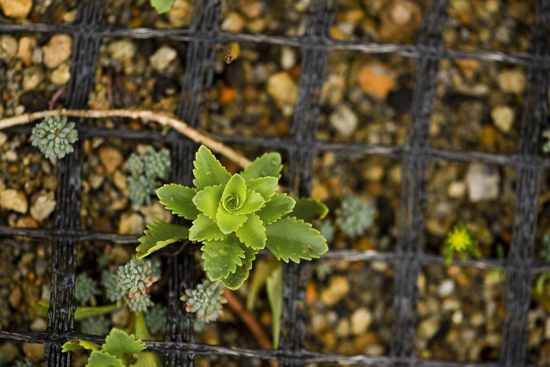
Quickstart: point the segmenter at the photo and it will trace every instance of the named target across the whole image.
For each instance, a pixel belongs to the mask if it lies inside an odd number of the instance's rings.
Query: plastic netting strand
[[[78,1],[78,13],[74,24],[20,24],[0,23],[0,33],[69,33],[73,38],[72,67],[65,108],[86,108],[88,97],[94,86],[94,77],[101,42],[104,37],[161,38],[187,43],[186,68],[182,81],[177,116],[192,126],[199,126],[206,93],[213,83],[213,66],[216,44],[220,42],[243,41],[301,48],[302,64],[298,96],[289,137],[272,139],[235,136],[218,136],[226,143],[288,152],[288,184],[305,197],[311,193],[314,160],[319,153],[327,151],[350,154],[364,154],[397,158],[402,160],[402,177],[397,246],[394,253],[351,250],[331,250],[324,257],[390,263],[395,267],[392,333],[390,356],[344,355],[312,352],[304,349],[305,325],[305,297],[308,274],[306,264],[284,264],[284,296],[280,345],[277,351],[257,350],[197,344],[193,334],[192,315],[187,314],[180,299],[186,288],[194,286],[194,249],[190,247],[168,260],[168,317],[165,341],[147,341],[148,350],[163,352],[166,366],[193,366],[195,356],[208,354],[278,360],[280,366],[302,366],[307,363],[320,362],[359,365],[402,365],[460,367],[459,363],[420,359],[414,353],[417,297],[416,281],[423,266],[445,264],[444,258],[423,253],[424,226],[429,162],[435,160],[478,162],[511,166],[517,169],[516,194],[511,246],[506,259],[468,260],[457,264],[485,269],[507,269],[506,306],[500,361],[482,366],[526,366],[526,329],[531,279],[535,272],[550,271],[550,264],[533,260],[541,171],[550,167],[550,159],[541,155],[541,131],[545,126],[548,115],[550,0],[535,0],[529,52],[525,54],[444,49],[442,35],[446,23],[448,2],[444,0],[426,0],[420,34],[416,45],[403,45],[354,42],[331,39],[329,33],[333,23],[334,0],[310,0],[304,36],[281,36],[219,32],[220,0],[196,0],[190,28],[174,30],[102,26],[104,1]],[[333,50],[357,51],[368,54],[394,54],[416,58],[416,84],[404,146],[385,146],[324,142],[316,140],[321,92],[325,78],[328,55]],[[528,77],[521,122],[519,148],[516,154],[483,153],[429,148],[429,134],[440,63],[441,59],[470,59],[501,62],[526,66]],[[61,345],[70,338],[81,338],[98,342],[102,339],[74,333],[74,290],[78,241],[106,241],[120,243],[137,243],[137,237],[79,229],[82,182],[83,146],[78,142],[75,153],[58,162],[58,184],[55,224],[52,229],[29,229],[0,226],[0,235],[29,237],[47,242],[51,247],[51,306],[45,333],[0,331],[1,339],[45,344],[45,366],[71,366],[70,354],[61,353]],[[191,184],[192,161],[197,145],[174,132],[164,135],[158,132],[145,130],[136,131],[85,126],[80,121],[79,132],[83,138],[106,137],[148,140],[169,143],[172,148],[173,183]],[[10,129],[11,133],[31,131],[29,125]]]

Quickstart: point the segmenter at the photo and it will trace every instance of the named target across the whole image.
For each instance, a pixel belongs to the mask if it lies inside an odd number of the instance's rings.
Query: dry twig
[[[124,117],[138,119],[154,121],[162,125],[167,125],[196,142],[204,145],[214,151],[223,155],[243,168],[247,167],[251,162],[245,157],[222,143],[211,138],[198,130],[193,128],[176,118],[173,114],[164,112],[157,112],[146,110],[128,110],[124,109],[108,110],[62,110],[43,111],[25,114],[0,120],[0,130],[13,126],[30,123],[35,120],[42,119],[48,116],[56,116],[54,115],[88,118]]]

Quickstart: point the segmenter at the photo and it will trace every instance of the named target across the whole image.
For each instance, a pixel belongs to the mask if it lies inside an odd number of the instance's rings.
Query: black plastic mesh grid
[[[199,126],[205,92],[212,84],[215,46],[218,42],[243,41],[301,47],[302,73],[290,137],[275,139],[221,136],[224,142],[287,151],[289,159],[289,184],[297,189],[301,196],[310,196],[314,160],[320,152],[329,151],[347,154],[359,153],[400,158],[402,162],[402,184],[397,247],[394,253],[350,250],[331,250],[324,257],[387,262],[396,268],[391,347],[388,357],[352,356],[316,353],[304,349],[305,323],[304,299],[307,282],[307,264],[284,264],[284,305],[280,346],[276,351],[242,349],[196,344],[192,331],[181,327],[181,318],[190,318],[179,299],[186,288],[193,286],[193,254],[188,250],[169,260],[169,310],[165,341],[147,341],[148,350],[163,352],[167,366],[193,366],[195,355],[212,354],[277,360],[281,366],[301,366],[311,362],[372,365],[460,366],[452,362],[419,359],[414,352],[417,292],[416,281],[422,266],[445,264],[442,257],[425,254],[422,248],[429,162],[433,160],[472,161],[512,166],[517,169],[516,195],[511,247],[505,260],[468,260],[458,265],[489,269],[505,269],[507,273],[506,306],[500,360],[483,366],[526,366],[526,330],[531,278],[535,272],[550,271],[550,264],[534,261],[534,250],[541,171],[550,167],[550,159],[541,155],[541,130],[546,125],[548,110],[549,48],[546,43],[550,33],[550,0],[535,0],[529,54],[508,54],[487,51],[473,52],[445,49],[442,40],[448,5],[446,0],[426,0],[422,26],[416,46],[339,41],[329,38],[335,4],[333,0],[310,0],[305,33],[300,37],[223,33],[218,28],[220,0],[196,0],[191,26],[187,29],[171,30],[117,28],[102,25],[104,0],[78,1],[78,15],[74,24],[0,24],[0,33],[70,33],[74,39],[72,67],[65,108],[86,108],[86,102],[93,87],[96,62],[102,37],[162,38],[188,42],[187,61],[177,116],[192,126]],[[316,140],[321,89],[323,84],[328,54],[331,50],[354,50],[369,54],[397,54],[416,58],[416,82],[405,144],[401,146],[383,146],[322,142]],[[527,68],[528,82],[521,121],[519,149],[516,154],[480,153],[429,148],[429,134],[439,65],[442,58],[463,58],[523,65]],[[55,226],[51,229],[25,229],[0,226],[0,236],[22,235],[51,243],[52,253],[51,306],[48,316],[47,330],[43,333],[27,332],[0,332],[0,339],[44,344],[46,353],[45,366],[71,366],[70,354],[61,353],[61,346],[66,340],[77,337],[99,340],[74,334],[74,321],[62,317],[75,309],[73,296],[78,242],[93,240],[135,244],[136,237],[80,229],[81,175],[84,153],[80,142],[74,154],[59,162]],[[172,131],[165,137],[158,132],[118,130],[79,126],[81,137],[113,137],[162,141],[171,144],[174,171],[172,182],[190,184],[192,161],[198,145]],[[10,132],[29,131],[28,127],[11,128]]]

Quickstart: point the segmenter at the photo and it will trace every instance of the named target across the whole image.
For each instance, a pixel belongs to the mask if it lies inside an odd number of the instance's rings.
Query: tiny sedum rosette
[[[194,163],[194,188],[173,184],[163,186],[156,191],[161,203],[174,214],[193,221],[190,227],[182,226],[156,221],[148,225],[137,249],[137,258],[146,256],[174,242],[185,239],[204,243],[201,249],[205,269],[211,281],[222,281],[229,289],[237,289],[247,279],[254,259],[258,251],[267,247],[278,259],[286,262],[290,260],[299,263],[301,259],[309,260],[319,257],[328,250],[325,238],[308,223],[314,218],[323,218],[328,211],[325,205],[317,200],[309,199],[296,199],[276,192],[282,168],[281,159],[279,153],[267,153],[257,159],[240,173],[231,175],[214,156],[208,148],[201,146],[198,151]]]
[[[31,138],[33,146],[38,146],[39,150],[44,154],[47,159],[53,160],[57,158],[62,158],[67,154],[72,153],[74,150],[72,144],[78,140],[78,133],[73,122],[67,123],[67,118],[62,118],[59,116],[47,116],[44,121],[39,123],[33,128]]]

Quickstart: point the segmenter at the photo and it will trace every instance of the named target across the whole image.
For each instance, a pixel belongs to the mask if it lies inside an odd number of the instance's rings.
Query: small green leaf
[[[246,306],[248,313],[253,311],[256,300],[261,289],[265,284],[268,276],[274,271],[275,267],[279,266],[280,262],[274,259],[269,263],[263,262],[256,266],[256,268],[247,290]]]
[[[254,191],[258,193],[263,197],[267,203],[275,193],[278,185],[278,179],[274,177],[261,177],[261,178],[250,180],[246,182],[247,188]]]
[[[193,172],[195,178],[193,181],[194,185],[200,190],[204,189],[205,187],[226,184],[231,179],[231,175],[214,156],[209,149],[202,145],[198,150],[196,156],[194,163],[195,168]]]
[[[76,307],[75,318],[74,316],[75,321],[79,321],[88,318],[108,314],[113,312],[120,308],[117,304],[111,304],[111,305],[84,307]]]
[[[192,200],[196,193],[193,189],[181,185],[173,184],[166,184],[155,191],[160,200],[160,203],[163,205],[174,214],[185,217],[187,219],[192,220],[196,218],[200,212],[195,206]]]
[[[271,274],[267,277],[266,284],[267,295],[270,304],[272,324],[272,332],[273,348],[276,349],[278,348],[281,324],[281,319],[283,304],[283,268],[281,263],[278,263],[278,265]]]
[[[193,202],[200,211],[208,216],[210,219],[215,220],[218,209],[224,189],[224,185],[217,185],[208,187],[197,193],[197,195],[193,198]]]
[[[235,272],[237,266],[242,265],[242,260],[245,256],[244,250],[240,246],[238,241],[235,235],[229,235],[226,239],[219,241],[204,241],[204,245],[200,248],[203,252],[202,257],[205,261],[204,268],[212,282],[220,279],[227,278],[230,273]]]
[[[275,152],[270,153],[266,153],[258,158],[247,167],[246,167],[242,173],[243,178],[247,181],[263,177],[270,176],[279,179],[282,168],[282,160],[280,154]]]
[[[247,220],[247,216],[244,214],[239,215],[230,213],[227,213],[221,205],[218,210],[217,219],[217,223],[220,229],[223,233],[228,234],[234,232],[243,225],[243,223]]]
[[[125,367],[121,360],[110,354],[104,350],[94,351],[91,354],[86,367]]]
[[[189,239],[193,241],[216,240],[220,240],[224,239],[227,235],[222,232],[216,223],[207,216],[201,213],[193,223],[190,229]]]
[[[278,259],[287,262],[291,260],[299,264],[300,259],[310,260],[319,257],[329,250],[325,239],[317,230],[313,229],[311,225],[295,218],[287,217],[266,226],[266,232],[267,240],[266,245],[274,254]]]
[[[134,360],[130,364],[130,366],[135,367],[162,367],[163,365],[161,356],[159,353],[145,352],[141,352],[135,353],[133,355]],[[145,323],[144,317],[143,313],[139,313],[136,318],[135,325],[135,337],[144,340],[150,340],[151,337]]]
[[[322,219],[328,214],[328,209],[325,204],[320,201],[316,199],[306,198],[299,198],[294,200],[296,200],[296,204],[292,212],[287,215],[287,217],[295,217],[302,220],[307,223],[311,222],[314,219]]]
[[[168,223],[159,220],[147,225],[147,229],[144,231],[145,235],[139,238],[140,245],[136,249],[136,257],[139,259],[147,256],[154,252],[159,250],[174,242],[189,238],[189,228],[187,227]]]
[[[158,14],[162,14],[170,10],[175,1],[176,0],[150,0],[151,6],[156,10]]]
[[[257,211],[259,209],[264,205],[265,201],[262,196],[258,193],[252,190],[246,190],[246,199],[242,207],[234,212],[236,214],[246,214]]]
[[[257,250],[247,247],[243,243],[239,242],[239,245],[244,252],[245,256],[240,266],[237,266],[235,272],[230,273],[223,281],[224,285],[229,289],[234,290],[240,287],[248,277],[254,261]]]
[[[110,305],[85,307],[77,306],[74,319],[75,321],[79,321],[91,317],[98,316],[114,312],[120,307],[114,303]],[[40,317],[47,318],[47,316],[50,305],[49,301],[40,300],[31,303],[32,307],[37,310]]]
[[[73,339],[72,339],[63,344],[62,348],[62,352],[65,352],[77,350],[83,348],[88,350],[97,351],[101,349],[101,346],[97,344],[85,340]]]
[[[265,228],[262,222],[258,216],[253,213],[249,213],[251,214],[247,214],[248,219],[246,221],[236,232],[237,237],[248,247],[258,250],[263,249],[265,246],[266,241]]]
[[[106,338],[105,342],[102,347],[104,351],[116,357],[120,357],[124,354],[129,354],[136,353],[140,352],[145,349],[145,345],[139,338],[137,341],[134,335],[129,335],[125,332],[119,329],[113,328],[109,334]]]
[[[256,213],[262,221],[266,224],[277,220],[286,214],[292,211],[295,205],[295,200],[285,194],[275,194],[267,204]]]

